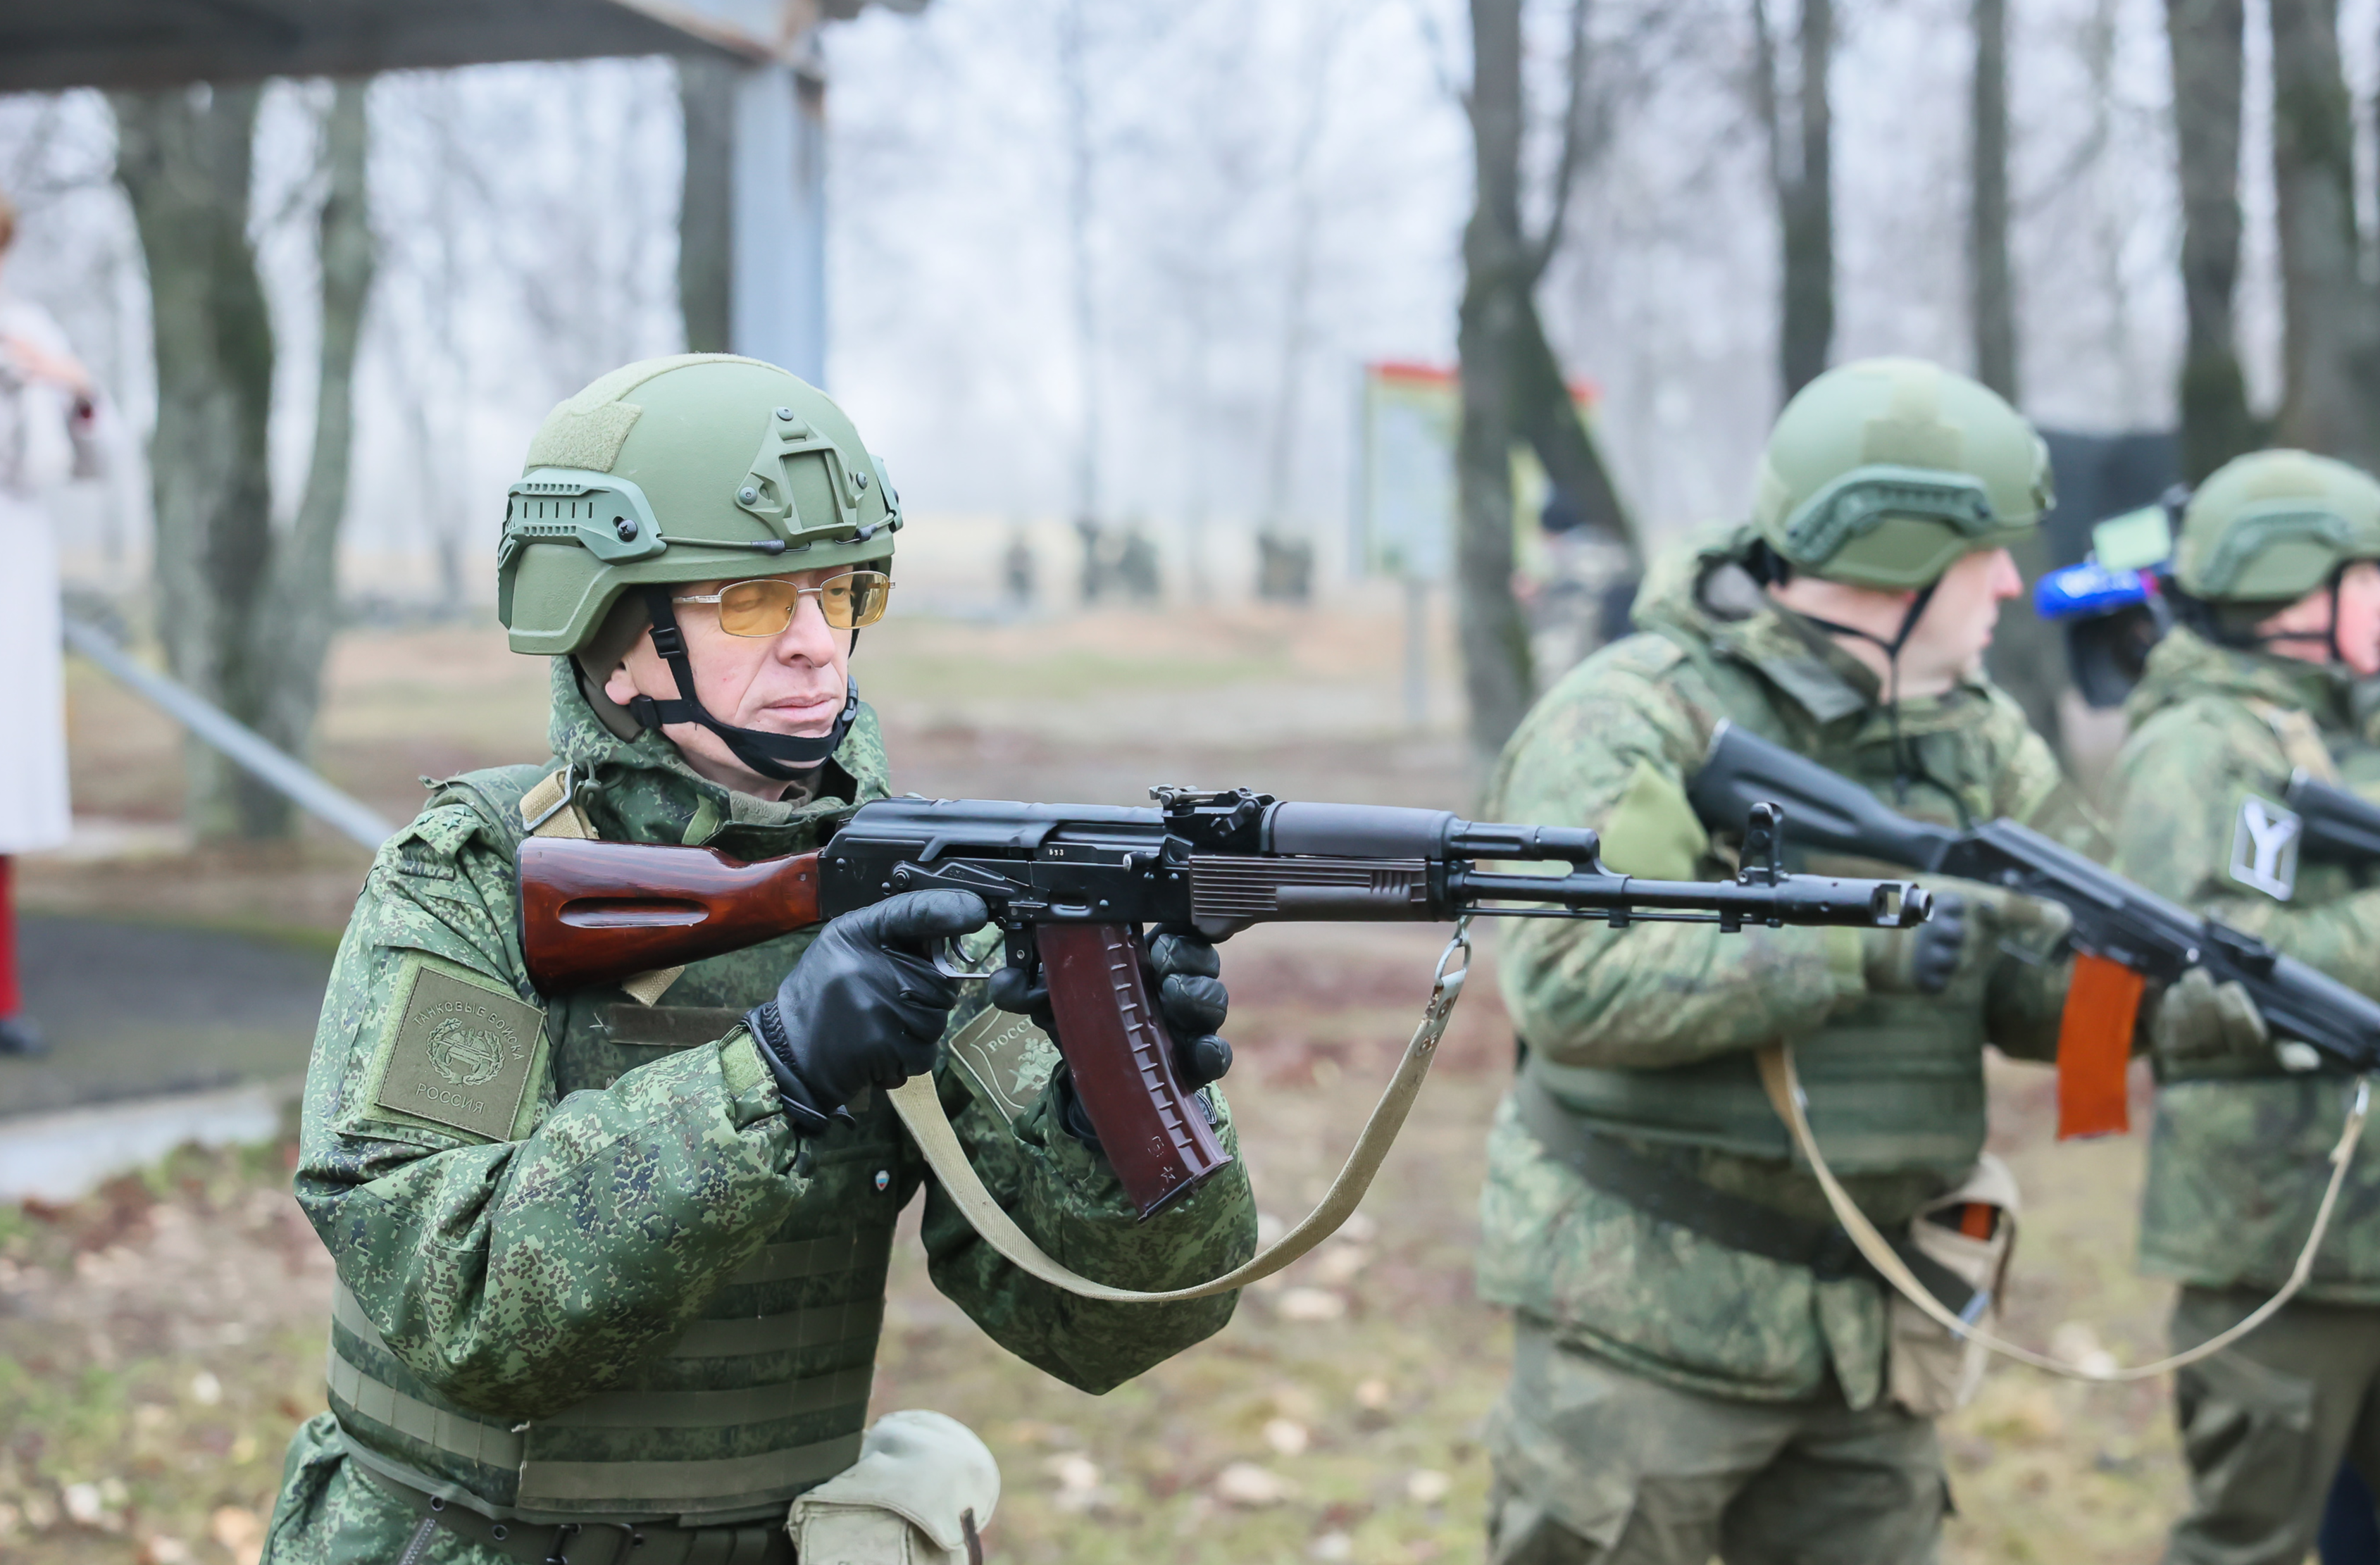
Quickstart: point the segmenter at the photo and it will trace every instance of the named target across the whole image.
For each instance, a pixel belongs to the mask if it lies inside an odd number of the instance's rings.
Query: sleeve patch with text
[[[418,970],[376,1100],[378,1105],[494,1140],[508,1140],[526,1090],[543,1017],[536,1006],[424,966]]]
[[[1012,1124],[1034,1104],[1052,1075],[1061,1055],[1052,1038],[1027,1017],[987,1008],[949,1040],[949,1052],[980,1098]]]

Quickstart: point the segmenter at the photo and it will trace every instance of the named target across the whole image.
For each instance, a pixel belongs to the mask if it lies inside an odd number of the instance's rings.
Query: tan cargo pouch
[[[990,1520],[1000,1494],[1000,1474],[993,1454],[967,1426],[938,1412],[909,1410],[890,1413],[865,1431],[859,1461],[832,1480],[793,1500],[786,1525],[801,1565],[982,1565],[981,1530]]]
[[[1912,1221],[1907,1240],[1912,1246],[1974,1290],[1960,1317],[1969,1325],[1988,1329],[1997,1326],[2017,1227],[2019,1192],[2013,1174],[2000,1159],[1986,1152],[1958,1188],[1925,1206]],[[1888,1391],[1893,1402],[1920,1416],[1940,1417],[1968,1404],[1978,1388],[1990,1354],[1979,1341],[1954,1334],[1896,1291],[1888,1297]]]

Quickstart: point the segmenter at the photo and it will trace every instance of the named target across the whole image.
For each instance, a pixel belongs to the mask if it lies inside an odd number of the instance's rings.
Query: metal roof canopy
[[[869,0],[0,0],[0,92],[95,88],[151,90],[202,81],[352,75],[508,62],[673,55],[740,65],[734,89],[729,340],[735,351],[781,364],[817,384],[824,374],[824,116],[813,36],[820,22],[856,16]],[[916,10],[925,0],[880,0],[892,9]]]
[[[657,0],[78,0],[73,4],[10,0],[0,6],[0,91],[47,91],[77,87],[151,89],[191,81],[340,75],[516,61],[688,53],[756,64],[784,60],[817,8],[724,3],[666,4]]]

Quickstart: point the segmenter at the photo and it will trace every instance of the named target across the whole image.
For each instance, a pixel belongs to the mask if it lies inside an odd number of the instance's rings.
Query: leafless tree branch
[[[1525,241],[1525,270],[1531,285],[1540,278],[1563,236],[1572,193],[1576,182],[1584,142],[1588,141],[1591,60],[1587,33],[1589,0],[1572,0],[1569,15],[1567,61],[1567,98],[1561,124],[1561,138],[1551,193],[1551,209],[1541,235],[1534,241]]]

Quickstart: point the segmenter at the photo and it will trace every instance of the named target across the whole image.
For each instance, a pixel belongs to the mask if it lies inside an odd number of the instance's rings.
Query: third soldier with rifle
[[[1891,1298],[1839,1231],[1755,1071],[1755,1050],[1793,1042],[1817,1137],[1856,1199],[1937,1294],[1973,1317],[1989,1313],[2004,1263],[2013,1188],[1985,1158],[1985,1043],[2036,1058],[2054,1048],[2070,964],[2055,956],[2059,916],[2029,900],[1934,880],[1935,919],[1909,930],[1763,929],[1723,942],[1704,928],[1525,923],[1506,943],[1500,967],[1526,1058],[1492,1133],[1479,1266],[1483,1293],[1517,1310],[1514,1379],[1492,1418],[1491,1558],[1500,1565],[1851,1559],[1931,1560],[1948,1498],[1933,1420],[1973,1387],[1972,1349]],[[1923,362],[1889,358],[1844,366],[1815,380],[1781,413],[1762,461],[1751,523],[1656,570],[1634,611],[1640,633],[1603,649],[1549,692],[1510,744],[1494,776],[1488,813],[1501,819],[1601,827],[1614,867],[1650,876],[1714,878],[1730,872],[1739,844],[1707,835],[1686,795],[1718,728],[1731,722],[1818,759],[1901,811],[1948,825],[2010,816],[2087,853],[2103,847],[2098,828],[2015,704],[1979,672],[2000,603],[2022,588],[2006,545],[2032,529],[2049,497],[2046,451],[2026,420],[1982,385]]]
[[[2340,461],[2271,450],[2237,458],[2201,485],[2185,510],[2171,574],[2180,623],[2157,644],[2127,709],[2131,730],[2110,780],[2120,869],[2144,886],[2214,916],[2368,994],[2380,998],[2380,867],[2338,853],[2289,806],[2293,780],[2380,795],[2372,679],[2380,673],[2380,483]],[[2168,1559],[2197,1565],[2294,1565],[2312,1545],[2332,1474],[2345,1462],[2371,1481],[2380,1468],[2380,1171],[2366,1159],[2351,1169],[2307,1287],[2246,1338],[2180,1373],[2175,1389],[2192,1504],[2174,1530]],[[2350,1092],[2302,1043],[2273,1038],[2243,989],[2185,978],[2207,992],[2202,1025],[2158,1039],[2158,1101],[2143,1215],[2143,1266],[2182,1283],[2171,1325],[2175,1349],[2188,1349],[2240,1320],[2288,1280],[2328,1180]]]

